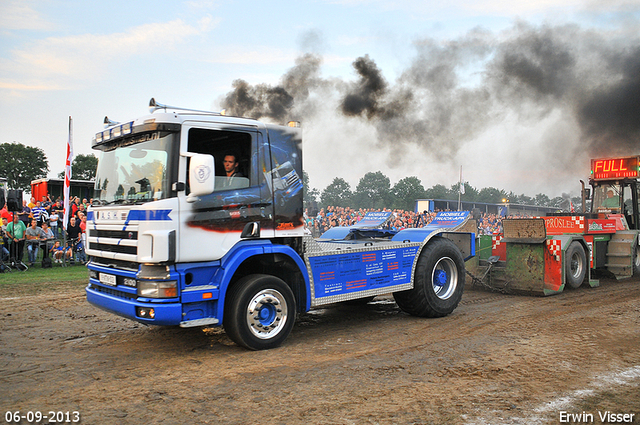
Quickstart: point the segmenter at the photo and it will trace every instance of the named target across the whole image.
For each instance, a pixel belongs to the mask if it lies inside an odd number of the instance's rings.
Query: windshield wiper
[[[135,205],[144,203],[154,200],[152,199],[116,199],[118,200],[108,201],[99,201],[101,206],[102,205],[108,205],[125,204],[129,205],[130,204],[135,204]]]
[[[104,205],[122,204],[129,204],[130,202],[130,200],[126,199],[118,199],[113,201],[107,202],[105,201]]]

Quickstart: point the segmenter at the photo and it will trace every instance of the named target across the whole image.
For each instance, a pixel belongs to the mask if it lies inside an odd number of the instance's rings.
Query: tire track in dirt
[[[629,335],[639,324],[640,286],[613,283],[545,298],[502,295],[473,289],[466,291],[458,309],[449,317],[427,320],[406,315],[399,310],[390,296],[381,297],[366,307],[333,306],[301,317],[284,347],[266,352],[248,352],[233,345],[221,329],[150,328],[93,309],[81,295],[19,300],[0,300],[0,308],[11,307],[13,316],[0,318],[0,389],[0,406],[25,408],[51,407],[81,410],[84,423],[132,423],[142,420],[154,423],[247,423],[246,411],[261,411],[266,421],[293,423],[482,423],[505,423],[495,418],[528,418],[533,410],[588,386],[597,377],[640,365],[637,336]],[[535,413],[542,423],[558,423],[553,411]]]

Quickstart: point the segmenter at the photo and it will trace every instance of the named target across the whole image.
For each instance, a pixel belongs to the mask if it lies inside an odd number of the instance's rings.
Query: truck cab
[[[105,295],[130,302],[108,301],[106,308],[139,321],[163,325],[174,324],[193,326],[219,323],[223,308],[213,294],[221,288],[211,284],[213,271],[220,273],[226,262],[237,261],[244,245],[260,250],[256,241],[277,241],[281,250],[294,251],[298,248],[294,240],[303,236],[300,129],[296,127],[276,126],[249,119],[188,111],[182,113],[160,111],[130,122],[114,124],[96,135],[92,147],[100,152],[96,178],[96,194],[88,215],[87,235],[90,277],[87,298],[105,308]],[[200,301],[189,307],[177,306],[175,302],[184,291]],[[235,160],[237,173],[227,177],[224,161],[232,156]],[[136,305],[138,299],[155,304],[153,309]]]
[[[629,230],[640,230],[640,187],[638,183],[640,179],[640,156],[620,158],[598,159],[591,160],[591,174],[590,183],[593,189],[592,208],[592,213],[601,214],[606,216],[613,215],[623,215]]]

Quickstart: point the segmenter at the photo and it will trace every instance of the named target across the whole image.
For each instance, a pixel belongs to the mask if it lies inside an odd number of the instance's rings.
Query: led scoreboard
[[[605,180],[631,178],[640,178],[640,156],[635,156],[633,157],[598,159],[591,159],[591,175],[594,180]]]

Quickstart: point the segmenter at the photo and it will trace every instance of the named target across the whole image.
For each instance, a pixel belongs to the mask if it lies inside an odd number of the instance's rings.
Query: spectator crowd
[[[47,196],[43,196],[41,202],[32,197],[29,203],[24,199],[22,210],[13,213],[8,211],[5,205],[0,211],[2,219],[2,232],[1,259],[6,263],[15,260],[23,261],[26,250],[28,266],[33,266],[37,261],[40,249],[43,257],[51,258],[53,263],[60,263],[64,261],[86,263],[87,259],[84,249],[86,245],[86,210],[92,200],[73,198],[70,203],[69,221],[66,231],[67,245],[63,246],[65,229],[63,225],[64,207],[60,197],[54,202]],[[392,216],[386,226],[387,229],[398,231],[407,228],[417,228],[427,226],[435,217],[439,211],[425,211],[421,213],[397,209],[355,209],[347,207],[329,206],[318,211],[314,216],[306,209],[304,215],[305,227],[314,237],[318,237],[331,228],[341,226],[350,226],[356,224],[369,212],[391,212]],[[502,233],[502,215],[483,213],[477,220],[479,235],[489,235]]]
[[[12,264],[19,267],[21,263],[25,263],[25,253],[27,266],[33,266],[41,258],[42,264],[61,263],[66,260],[71,263],[79,262],[83,264],[88,261],[84,249],[86,245],[86,213],[88,205],[93,200],[82,199],[75,197],[70,201],[69,221],[65,230],[62,224],[64,217],[64,206],[60,198],[53,201],[47,196],[43,196],[39,202],[33,196],[29,202],[24,199],[21,211],[9,212],[5,204],[0,211],[0,217],[2,217],[0,258],[4,264]],[[65,232],[67,242],[64,246]]]
[[[304,217],[306,229],[311,233],[313,237],[318,237],[331,228],[341,226],[350,226],[355,224],[363,218],[367,212],[392,212],[392,219],[387,223],[386,228],[397,231],[408,228],[419,228],[428,225],[436,216],[439,210],[429,212],[425,211],[421,213],[397,209],[360,209],[356,210],[348,207],[340,207],[328,206],[325,211],[324,207],[314,215],[310,214],[307,208],[305,211]],[[497,234],[502,232],[502,216],[495,214],[481,214],[481,216],[478,221],[478,235],[488,235]]]

